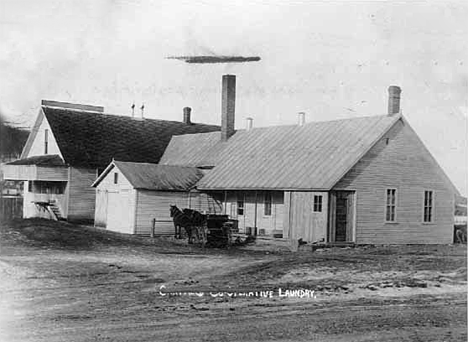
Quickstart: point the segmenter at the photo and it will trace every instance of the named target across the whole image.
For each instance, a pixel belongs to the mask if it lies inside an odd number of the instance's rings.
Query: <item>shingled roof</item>
[[[96,112],[44,106],[42,110],[51,128],[65,162],[70,165],[82,167],[92,167],[105,168],[114,159],[124,161],[158,163],[173,135],[177,135],[219,131],[220,126],[193,123],[188,125],[182,122],[150,119],[136,119],[126,116],[109,115]]]
[[[198,181],[203,177],[204,173],[200,170],[192,167],[174,166],[162,165],[147,163],[140,163],[113,161],[91,186],[96,187],[115,166],[120,171],[135,189],[155,190],[166,191],[187,191],[193,188]]]

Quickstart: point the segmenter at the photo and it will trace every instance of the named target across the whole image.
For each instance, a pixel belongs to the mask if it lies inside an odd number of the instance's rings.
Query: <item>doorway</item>
[[[354,242],[355,209],[355,192],[351,191],[336,191],[330,193],[330,209],[329,242]]]

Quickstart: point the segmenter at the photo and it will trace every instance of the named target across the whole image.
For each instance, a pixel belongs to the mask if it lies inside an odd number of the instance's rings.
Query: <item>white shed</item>
[[[182,208],[193,207],[192,203],[200,203],[193,199],[199,197],[200,193],[193,191],[195,185],[204,175],[203,171],[193,167],[187,167],[140,163],[113,161],[97,179],[93,184],[96,190],[95,226],[122,233],[147,235],[151,233],[153,219],[156,219],[155,234],[160,235],[174,235],[174,228],[169,210],[171,204]],[[209,199],[211,207],[221,208],[221,203],[206,195],[204,196]]]

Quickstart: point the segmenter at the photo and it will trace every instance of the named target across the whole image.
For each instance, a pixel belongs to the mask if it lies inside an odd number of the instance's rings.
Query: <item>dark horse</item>
[[[183,227],[187,233],[188,239],[189,244],[193,243],[194,234],[197,238],[204,245],[206,238],[206,216],[202,214],[197,211],[189,209],[184,209],[182,212],[176,205],[170,205],[170,215],[173,219],[175,231],[175,238],[181,238],[181,228]]]

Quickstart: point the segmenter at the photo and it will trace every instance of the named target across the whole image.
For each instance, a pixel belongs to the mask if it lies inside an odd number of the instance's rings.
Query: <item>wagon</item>
[[[232,233],[238,232],[238,221],[236,220],[229,219],[228,215],[221,215],[207,214],[207,245],[213,247],[229,247],[232,243]]]

